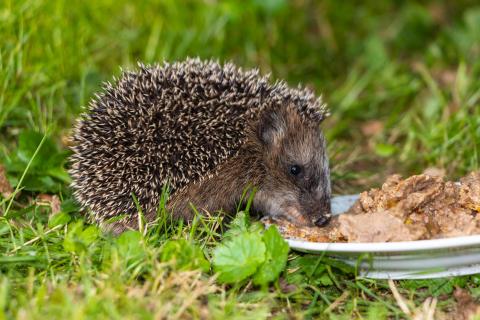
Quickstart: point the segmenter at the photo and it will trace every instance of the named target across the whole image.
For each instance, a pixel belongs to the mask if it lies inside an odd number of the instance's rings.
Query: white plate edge
[[[396,242],[379,242],[357,243],[327,243],[311,242],[300,240],[286,239],[292,249],[300,249],[312,251],[320,251],[352,253],[367,253],[390,252],[406,252],[430,250],[451,249],[480,245],[480,235],[472,235],[470,236],[464,236],[438,239]]]

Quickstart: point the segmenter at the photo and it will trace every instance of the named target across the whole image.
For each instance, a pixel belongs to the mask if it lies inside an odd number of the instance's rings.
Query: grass
[[[455,317],[458,302],[452,295],[459,287],[475,299],[480,296],[480,276],[471,276],[432,280],[387,282],[359,278],[333,261],[291,252],[288,263],[280,279],[269,287],[258,287],[247,281],[231,286],[220,284],[211,270],[200,271],[194,263],[180,263],[182,248],[174,260],[162,256],[169,239],[187,239],[201,247],[208,261],[223,232],[219,218],[205,217],[191,225],[175,224],[163,212],[157,225],[138,234],[112,237],[83,222],[68,187],[66,138],[75,118],[104,81],[120,73],[120,67],[131,68],[139,61],[150,62],[179,59],[190,56],[231,60],[244,67],[256,67],[292,84],[303,83],[322,93],[333,113],[324,126],[329,143],[335,192],[347,194],[378,185],[389,173],[415,174],[430,166],[444,168],[451,180],[480,167],[480,8],[474,1],[439,2],[365,1],[361,5],[350,2],[326,1],[139,1],[135,3],[127,1],[4,0],[0,4],[0,157],[16,196],[3,194],[0,201],[0,318],[36,319],[55,318],[188,318],[315,318],[350,319],[408,318],[412,316],[392,294],[397,289],[410,310],[420,310],[435,298],[437,317]]]

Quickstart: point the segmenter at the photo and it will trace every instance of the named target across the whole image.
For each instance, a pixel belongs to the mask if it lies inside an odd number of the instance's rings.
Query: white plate
[[[467,236],[428,240],[380,243],[318,243],[291,239],[287,239],[291,248],[304,252],[321,254],[338,259],[358,269],[360,275],[368,278],[385,279],[422,279],[464,275],[480,273],[480,235]],[[358,199],[358,195],[340,196],[332,198],[332,214],[340,214],[344,212]]]

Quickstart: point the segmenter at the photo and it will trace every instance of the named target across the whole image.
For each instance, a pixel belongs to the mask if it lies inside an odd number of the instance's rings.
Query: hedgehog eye
[[[298,165],[291,165],[289,169],[290,169],[290,173],[294,176],[295,176],[299,175],[302,171],[302,168]]]

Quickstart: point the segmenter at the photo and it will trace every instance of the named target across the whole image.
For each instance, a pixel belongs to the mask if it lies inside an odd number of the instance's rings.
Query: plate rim
[[[321,252],[357,253],[387,253],[410,252],[415,252],[436,250],[455,249],[474,246],[480,246],[480,235],[471,235],[467,236],[462,236],[446,238],[422,240],[394,242],[368,242],[354,243],[312,242],[295,239],[286,239],[292,249],[296,249]]]

